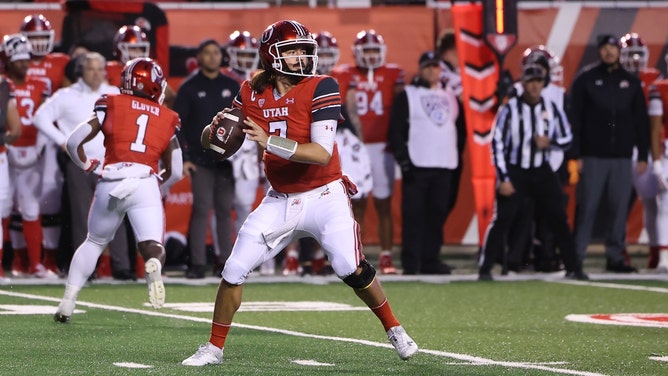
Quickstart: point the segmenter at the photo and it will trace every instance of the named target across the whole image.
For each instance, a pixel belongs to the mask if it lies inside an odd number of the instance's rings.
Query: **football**
[[[218,157],[223,160],[228,158],[237,152],[242,145],[246,136],[243,130],[246,126],[243,122],[245,118],[240,108],[234,108],[225,114],[219,122],[217,126],[212,129],[212,133],[210,137],[210,141],[209,148],[218,154]]]

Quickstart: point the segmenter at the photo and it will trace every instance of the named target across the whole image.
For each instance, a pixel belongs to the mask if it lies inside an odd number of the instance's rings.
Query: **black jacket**
[[[634,145],[638,150],[638,160],[647,161],[649,142],[649,121],[646,101],[640,80],[622,68],[609,71],[606,65],[601,63],[581,73],[575,80],[570,91],[569,119],[573,134],[573,141],[568,157],[574,159],[588,156],[607,158],[631,158]]]
[[[182,127],[178,134],[179,142],[182,148],[184,161],[190,161],[196,165],[207,167],[214,167],[219,164],[216,153],[201,146],[200,139],[203,128],[210,123],[217,112],[227,107],[232,107],[232,101],[239,91],[240,87],[237,81],[221,73],[214,79],[209,79],[200,72],[196,71],[184,81],[178,90],[173,108],[180,116]]]

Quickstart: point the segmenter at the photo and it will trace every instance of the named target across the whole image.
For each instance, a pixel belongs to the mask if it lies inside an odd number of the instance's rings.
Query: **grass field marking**
[[[619,289],[632,290],[654,292],[661,293],[665,294],[668,293],[668,288],[656,287],[633,285],[627,285],[614,283],[583,281],[576,281],[554,280],[545,281],[548,282],[553,282],[565,284],[571,284],[575,285],[588,286],[608,288]]]
[[[425,349],[420,349],[421,353],[461,360],[478,365],[502,366],[506,367],[526,369],[535,369],[560,374],[583,376],[606,376],[606,375],[598,373],[560,368],[556,368],[534,363],[514,362],[499,361],[470,355]],[[282,329],[253,325],[233,323],[233,327],[262,331],[300,337],[352,343],[375,347],[394,349],[391,344],[359,339],[319,335],[305,333]],[[176,319],[210,324],[212,319],[181,315],[145,310],[99,304],[81,301],[77,301],[77,305],[82,306],[126,313],[133,313],[143,315]],[[60,299],[47,296],[13,292],[0,290],[0,295],[4,295],[32,300],[41,300],[59,303]]]

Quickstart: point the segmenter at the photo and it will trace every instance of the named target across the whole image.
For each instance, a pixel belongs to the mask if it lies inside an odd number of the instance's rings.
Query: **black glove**
[[[413,181],[414,177],[414,171],[415,167],[410,160],[403,160],[405,161],[400,161],[399,164],[401,170],[402,176],[402,181],[405,183],[410,183]]]

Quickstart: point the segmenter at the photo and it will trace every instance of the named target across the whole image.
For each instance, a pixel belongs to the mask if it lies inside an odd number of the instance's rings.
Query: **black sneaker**
[[[624,261],[612,262],[608,260],[606,264],[606,270],[611,272],[620,273],[636,273],[639,271],[634,267],[625,263]]]
[[[420,274],[433,275],[448,275],[452,273],[453,268],[449,265],[445,263],[440,263],[432,265],[425,267],[424,267],[420,270]]]
[[[583,281],[587,281],[589,280],[589,276],[583,272],[581,271],[570,271],[566,273],[564,278],[566,279]]]
[[[118,270],[116,271],[112,271],[112,278],[118,280],[126,281],[131,280],[136,281],[137,279],[135,273],[130,271],[131,270]]]
[[[478,281],[494,281],[493,277],[492,277],[491,273],[487,272],[480,272],[478,277]]]
[[[205,266],[201,265],[192,265],[186,272],[185,278],[189,279],[201,279],[205,278]]]

